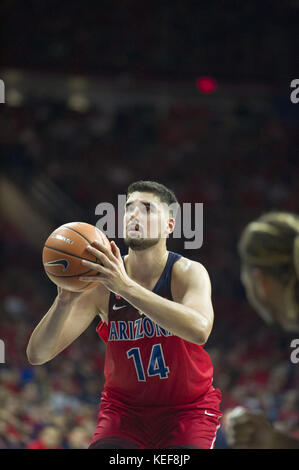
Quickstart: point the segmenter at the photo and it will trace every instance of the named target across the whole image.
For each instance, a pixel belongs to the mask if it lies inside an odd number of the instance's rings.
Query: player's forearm
[[[29,362],[34,365],[41,364],[51,359],[55,350],[60,335],[67,317],[70,313],[72,307],[72,303],[60,301],[57,296],[52,306],[33,331],[29,340],[26,352]]]
[[[125,291],[119,294],[137,309],[143,312],[149,318],[160,326],[173,334],[193,343],[198,344],[205,344],[210,330],[207,319],[197,311],[182,304],[166,299],[154,293],[132,281]]]

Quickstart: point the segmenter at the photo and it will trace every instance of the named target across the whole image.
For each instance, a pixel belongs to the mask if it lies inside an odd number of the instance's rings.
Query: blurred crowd
[[[203,246],[198,250],[184,250],[183,239],[169,239],[169,248],[204,263],[211,277],[215,315],[214,329],[205,348],[211,355],[215,370],[214,385],[220,388],[223,396],[222,411],[239,404],[262,411],[282,429],[299,436],[299,366],[291,362],[290,338],[269,330],[248,305],[239,278],[239,262],[236,245],[243,225],[270,208],[298,212],[295,150],[298,145],[298,123],[285,104],[274,97],[264,104],[234,100],[225,112],[215,105],[175,102],[165,109],[147,103],[116,108],[112,110],[95,108],[80,113],[70,109],[65,103],[45,100],[39,103],[29,100],[27,104],[15,108],[6,106],[0,116],[1,137],[0,144],[2,172],[23,192],[24,197],[32,198],[31,189],[34,181],[45,175],[84,212],[86,222],[96,224],[95,206],[101,201],[117,203],[117,194],[125,194],[128,183],[140,179],[156,179],[174,190],[180,202],[204,202],[204,225]],[[0,448],[86,448],[94,432],[100,397],[104,382],[103,371],[105,347],[95,332],[97,322],[61,354],[43,366],[32,366],[28,363],[25,352],[30,333],[49,308],[56,295],[56,289],[46,277],[41,264],[41,253],[28,243],[10,221],[3,219],[0,223],[1,267],[0,302],[0,338],[5,341],[5,364],[0,364]],[[70,222],[60,212],[53,221],[53,229],[59,224]],[[221,429],[216,442],[216,448],[228,447]],[[116,240],[123,253],[125,248],[121,240]]]

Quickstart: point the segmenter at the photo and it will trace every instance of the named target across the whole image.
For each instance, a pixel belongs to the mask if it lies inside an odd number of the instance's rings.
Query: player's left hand
[[[229,412],[224,417],[224,430],[228,445],[236,449],[272,449],[276,447],[276,432],[272,425],[263,414],[252,412],[241,407],[237,407]]]
[[[132,281],[126,273],[122,257],[119,249],[114,241],[110,242],[111,250],[101,243],[95,240],[91,245],[87,247],[87,250],[99,260],[100,264],[84,260],[81,261],[84,266],[98,272],[97,276],[83,276],[79,278],[83,282],[88,282],[95,281],[100,282],[109,290],[119,295],[126,291],[127,288]]]

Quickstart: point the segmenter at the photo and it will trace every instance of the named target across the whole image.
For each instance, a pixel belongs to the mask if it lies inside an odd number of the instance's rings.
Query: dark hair
[[[130,184],[127,190],[127,200],[131,193],[136,191],[153,193],[159,197],[161,202],[170,205],[174,204],[178,205],[179,204],[175,195],[173,191],[162,184],[154,181],[148,181],[140,180]]]

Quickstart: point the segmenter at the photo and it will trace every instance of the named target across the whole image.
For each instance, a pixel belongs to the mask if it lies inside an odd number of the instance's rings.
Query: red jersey
[[[102,396],[104,400],[116,401],[125,405],[134,406],[166,406],[194,405],[207,392],[212,389],[213,369],[210,357],[202,345],[198,345],[187,341],[165,330],[128,303],[125,299],[110,293],[108,323],[100,322],[97,328],[98,335],[106,342],[106,351],[104,371],[105,377],[105,384]],[[182,255],[169,251],[168,259],[163,272],[153,290],[153,292],[172,301],[171,286],[171,274],[173,265]]]

